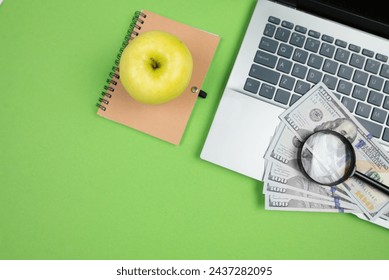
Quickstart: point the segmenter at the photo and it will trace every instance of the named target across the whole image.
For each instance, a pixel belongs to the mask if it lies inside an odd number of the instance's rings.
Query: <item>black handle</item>
[[[360,179],[378,189],[384,192],[389,195],[389,187],[385,185],[378,181],[377,181],[370,177],[356,170],[354,175],[358,177]]]

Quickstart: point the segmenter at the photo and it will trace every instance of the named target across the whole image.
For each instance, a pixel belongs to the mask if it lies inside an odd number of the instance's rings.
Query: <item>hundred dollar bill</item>
[[[268,148],[265,153],[264,158],[267,160],[273,160],[282,163],[291,167],[295,169],[299,169],[296,158],[297,158],[297,151],[300,145],[301,145],[301,141],[294,135],[294,132],[289,129],[285,124],[281,122],[278,126],[270,144],[269,144]]]
[[[344,135],[352,144],[355,150],[357,170],[372,177],[379,179],[384,184],[389,184],[389,158],[387,153],[383,148],[348,110],[322,82],[315,86],[292,106],[280,115],[280,119],[293,131],[295,135],[301,141],[314,132],[320,130],[331,130],[336,131]],[[355,178],[352,177],[343,183],[350,196],[355,200],[369,219],[374,219],[379,217],[383,213],[388,212],[389,208],[389,196],[383,192],[370,186]]]
[[[385,220],[388,220],[389,222],[389,212],[387,213],[385,213],[379,217]]]
[[[293,211],[316,212],[324,212],[347,213],[357,213],[359,210],[342,208],[323,204],[317,203],[291,198],[273,195],[265,195],[265,210],[274,210]]]
[[[350,204],[341,201],[337,198],[333,198],[332,201],[325,198],[309,194],[302,192],[300,192],[292,187],[284,185],[279,185],[269,182],[264,185],[264,195],[275,195],[279,197],[289,198],[291,199],[300,200],[305,202],[316,203],[331,206],[337,208],[346,208],[350,209],[359,210],[359,206],[353,205],[352,207],[348,207]]]
[[[334,188],[320,185],[306,178],[303,174],[296,170],[280,164],[278,163],[269,162],[267,166],[264,180],[264,188],[263,193],[268,194],[278,192],[278,196],[293,197],[297,199],[302,200],[344,208],[355,209],[359,209],[356,204],[339,197],[332,197]],[[301,194],[299,198],[297,193]]]
[[[369,221],[384,228],[389,229],[389,220],[387,220],[381,217],[378,218],[373,221]],[[366,217],[366,216],[361,213],[354,213],[356,216],[363,220],[368,221],[370,220]]]
[[[308,191],[295,187],[283,184],[276,182],[268,181],[263,184],[263,194],[276,195],[295,198],[323,203],[330,205],[341,206],[345,207],[348,205],[352,205],[354,206],[349,208],[357,209],[359,207],[352,202],[351,202],[339,197],[334,195],[330,189],[324,190],[325,194],[319,194]]]

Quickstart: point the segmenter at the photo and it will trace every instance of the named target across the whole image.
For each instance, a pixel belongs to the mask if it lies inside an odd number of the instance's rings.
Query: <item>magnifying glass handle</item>
[[[355,171],[354,175],[358,177],[360,179],[371,185],[376,188],[384,192],[388,195],[389,195],[389,187],[385,185],[380,182],[375,180],[368,176],[358,171]]]

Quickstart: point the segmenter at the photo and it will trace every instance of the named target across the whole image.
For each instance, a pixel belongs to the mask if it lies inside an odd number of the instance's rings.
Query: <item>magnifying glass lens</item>
[[[301,167],[310,178],[320,184],[327,185],[335,185],[340,183],[347,179],[353,172],[355,164],[355,157],[353,149],[348,140],[338,133],[331,131],[320,131],[313,134],[306,139],[301,148],[300,157],[300,163]]]

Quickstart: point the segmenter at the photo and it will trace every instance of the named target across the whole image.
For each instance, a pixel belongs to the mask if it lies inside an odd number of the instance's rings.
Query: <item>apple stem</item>
[[[158,62],[153,58],[151,58],[151,65],[153,69],[158,69],[160,66]]]

